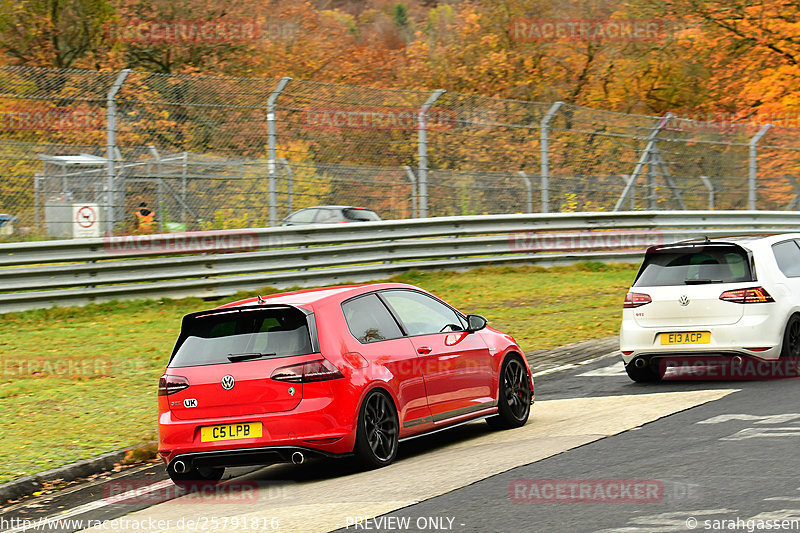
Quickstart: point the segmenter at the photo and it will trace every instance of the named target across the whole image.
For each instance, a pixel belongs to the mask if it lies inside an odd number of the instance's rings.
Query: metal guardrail
[[[800,213],[736,211],[665,211],[653,212],[527,214],[432,218],[335,225],[317,225],[253,229],[0,244],[0,313],[60,305],[77,305],[121,299],[199,296],[217,297],[268,286],[283,287],[366,281],[388,277],[412,269],[465,269],[498,264],[565,264],[588,260],[611,262],[638,262],[647,245],[683,240],[696,237],[800,231]]]

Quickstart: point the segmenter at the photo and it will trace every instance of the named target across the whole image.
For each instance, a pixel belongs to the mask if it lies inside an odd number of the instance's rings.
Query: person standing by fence
[[[151,233],[154,228],[154,219],[155,213],[147,208],[147,204],[143,202],[139,204],[139,208],[134,213],[138,220],[138,231],[144,233]]]

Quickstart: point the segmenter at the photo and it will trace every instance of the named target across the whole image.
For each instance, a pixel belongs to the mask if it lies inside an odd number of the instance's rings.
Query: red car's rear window
[[[314,352],[307,316],[297,309],[289,307],[246,310],[244,311],[219,312],[202,316],[186,317],[169,366],[174,367],[198,366],[225,363],[269,357],[284,357],[307,354]]]

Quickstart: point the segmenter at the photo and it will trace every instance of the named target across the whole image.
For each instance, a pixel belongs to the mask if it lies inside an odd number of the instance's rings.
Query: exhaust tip
[[[647,365],[647,361],[643,358],[639,358],[635,360],[634,364],[636,368],[643,368]]]
[[[182,461],[179,460],[174,462],[173,468],[175,472],[180,474],[185,473],[187,469],[186,464]]]
[[[305,459],[304,454],[300,452],[294,452],[291,457],[291,460],[293,464],[299,465],[303,463]]]

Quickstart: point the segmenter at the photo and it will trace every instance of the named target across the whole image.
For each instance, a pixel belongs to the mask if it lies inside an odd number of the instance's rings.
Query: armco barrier
[[[383,278],[412,269],[467,269],[480,266],[506,264],[566,264],[585,260],[638,262],[645,246],[706,236],[739,235],[797,231],[800,226],[800,212],[711,211],[662,211],[656,212],[524,214],[415,219],[352,224],[320,225],[131,236],[0,244],[0,313],[60,305],[76,305],[120,299],[198,296],[215,297],[266,286],[285,287],[364,281]]]

